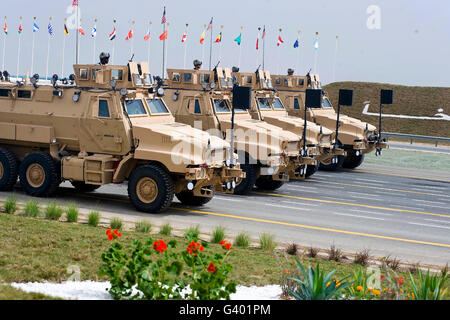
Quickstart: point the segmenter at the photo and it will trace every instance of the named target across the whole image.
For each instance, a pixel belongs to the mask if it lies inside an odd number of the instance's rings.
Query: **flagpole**
[[[186,39],[184,41],[184,58],[183,69],[186,69],[186,65],[187,49],[187,36],[188,24],[186,23],[185,33],[186,35]]]
[[[315,48],[314,61],[314,73],[317,73],[317,62],[318,54],[318,50],[319,49]],[[316,40],[318,40],[318,36],[319,34],[317,31],[316,33]]]
[[[163,52],[162,56],[163,60],[162,67],[162,71],[161,78],[164,79],[165,71],[165,44],[166,40],[164,36],[163,43]],[[165,15],[166,13],[165,8],[164,6],[163,19],[164,19],[163,24],[163,34],[165,34],[166,28],[166,19]]]
[[[150,39],[148,39],[148,46],[147,51],[148,49],[147,56],[147,61],[149,65],[149,69],[150,67]],[[150,31],[152,23],[150,20],[149,24],[149,28],[148,33],[150,36]]]
[[[5,70],[5,56],[6,50],[5,52],[6,44],[6,39],[7,35],[6,32],[3,38],[3,47],[2,64],[2,70]],[[5,26],[6,26],[6,22],[7,18],[6,15],[4,21]]]
[[[280,74],[280,51],[281,43],[279,43],[277,50],[277,74]],[[279,38],[281,38],[281,34],[282,30],[280,27],[279,32]]]
[[[94,38],[93,49],[93,58],[92,63],[95,64],[96,56],[95,58],[96,54],[96,35],[92,34],[92,31],[94,31],[93,29],[91,32],[91,36],[95,37]],[[94,24],[95,34],[96,32],[96,25],[98,20],[96,17],[94,20]]]
[[[336,70],[337,59],[338,51],[338,40],[339,36],[336,36],[335,52],[333,68],[333,81],[331,82],[335,82]]]
[[[49,78],[48,77],[49,62],[50,48],[50,43],[51,37],[50,30],[48,30],[49,35],[48,36],[48,48],[47,53],[46,70],[46,77],[45,79]],[[50,17],[49,20],[49,26],[51,26],[52,17]],[[31,75],[32,77],[32,74]]]
[[[166,40],[167,40],[166,50],[165,63],[167,67],[168,61],[168,47],[169,49],[168,42],[168,36],[167,34]],[[169,28],[170,27],[170,23],[168,21],[167,24],[167,33]],[[163,78],[164,79],[165,74],[165,70],[164,69]]]
[[[219,53],[218,62],[220,62],[222,57],[222,39],[223,35],[222,32],[224,26],[222,25],[219,27],[221,28],[220,35],[221,33],[221,38],[219,44]]]
[[[130,40],[131,40],[130,47],[130,60],[133,55],[134,47],[134,29],[135,21],[132,21],[132,29],[131,27],[132,36]]]
[[[80,23],[79,14],[79,3],[77,0],[76,11],[76,18],[77,22],[76,31],[76,64],[80,63],[79,62],[79,27]]]
[[[61,75],[64,79],[64,68],[65,52],[65,48],[66,34],[64,34],[63,39],[62,56],[61,74]],[[65,18],[64,20],[65,28],[66,26],[67,18]]]
[[[211,20],[210,38],[210,48],[209,65],[209,71],[211,71],[211,67],[212,53],[212,46],[213,30],[213,17]]]
[[[79,61],[79,56],[81,49],[80,51],[81,45],[81,38],[78,44],[77,59],[77,65]],[[79,22],[79,26],[77,30],[77,39],[79,35],[79,31],[81,24],[82,20],[80,17]]]
[[[115,44],[117,36],[112,40],[112,57],[111,61],[112,65],[114,65],[115,51]],[[113,22],[114,27],[113,27],[116,32],[116,36],[117,35],[117,31],[116,27],[117,21],[118,20],[114,19]]]
[[[202,42],[201,46],[202,44],[202,57],[201,61],[203,65],[204,59],[204,45]],[[204,29],[205,35],[206,38],[206,34],[205,30],[206,32],[206,27],[208,26],[204,25]]]
[[[263,37],[262,35],[263,53],[263,70],[265,70],[265,33],[264,35],[265,31],[265,26],[264,24]]]
[[[19,33],[18,45],[17,66],[16,77],[18,80],[19,76],[20,59],[20,55],[21,39],[21,33]],[[20,21],[19,25],[21,26],[22,22],[22,15],[19,19]]]
[[[36,33],[34,29],[34,24],[36,24],[36,17],[34,17],[33,31],[32,38],[32,43],[31,60],[31,70],[30,72],[32,76],[33,74],[34,60],[34,56],[35,40],[35,33]]]
[[[241,62],[241,61],[242,45],[240,45],[239,46],[239,55],[238,64],[238,68],[240,68]],[[244,27],[242,26],[240,27],[241,31],[241,44],[242,44],[242,33]]]
[[[297,37],[298,44],[297,61],[296,66],[297,74],[302,74],[299,72],[300,62],[300,38],[301,30],[298,30],[298,39]]]
[[[259,64],[259,57],[258,52],[259,54],[259,43],[260,35],[261,27],[258,27],[257,40],[256,57],[256,67],[260,66],[259,65],[258,62]]]

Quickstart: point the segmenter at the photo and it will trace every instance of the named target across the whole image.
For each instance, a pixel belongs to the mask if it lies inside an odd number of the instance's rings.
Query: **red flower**
[[[162,240],[157,240],[159,241],[155,241],[153,245],[153,249],[159,252],[163,253],[167,248],[167,244]]]
[[[220,244],[223,248],[223,249],[228,250],[230,250],[232,245],[231,244],[230,242],[223,240],[225,241],[221,241]]]
[[[112,229],[108,229],[106,232],[106,235],[110,235],[112,233]]]
[[[196,255],[199,253],[197,252],[201,252],[205,249],[204,248],[199,242],[195,243],[193,240],[188,246],[187,248],[187,252],[188,252],[192,255]]]
[[[114,236],[110,234],[108,234],[108,239],[112,241],[113,239],[114,241]]]
[[[111,228],[106,231],[106,235],[107,235],[109,240],[113,240],[117,238],[120,238],[121,236],[121,232],[120,232],[116,229],[113,231]]]
[[[216,273],[217,269],[216,265],[211,262],[208,267],[207,270],[209,272]]]

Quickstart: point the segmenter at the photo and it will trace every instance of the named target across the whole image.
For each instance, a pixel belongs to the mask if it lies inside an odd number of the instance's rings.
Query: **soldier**
[[[290,68],[288,68],[287,72],[289,76],[293,76],[294,74],[294,70]]]
[[[196,59],[196,60],[193,61],[194,66],[194,70],[200,70],[200,68],[202,64],[202,62]]]

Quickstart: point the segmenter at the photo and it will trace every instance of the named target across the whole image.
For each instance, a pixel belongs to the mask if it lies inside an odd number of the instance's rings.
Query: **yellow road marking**
[[[411,178],[423,180],[428,180],[442,182],[450,182],[450,180],[444,179],[429,178],[423,177],[414,176],[398,174],[381,172],[376,171],[364,170],[357,169],[355,170],[346,170],[344,171],[352,172],[356,172],[367,173],[385,175],[394,176]]]
[[[293,196],[281,194],[269,193],[259,192],[255,192],[255,193],[264,195],[280,197],[304,200],[319,202],[337,204],[350,206],[363,207],[368,208],[379,209],[389,211],[402,212],[419,214],[435,216],[450,218],[450,215],[440,214],[435,213],[418,211],[405,209],[400,209],[384,207],[369,205],[353,203],[344,202],[329,200],[320,199],[304,197],[297,196]]]

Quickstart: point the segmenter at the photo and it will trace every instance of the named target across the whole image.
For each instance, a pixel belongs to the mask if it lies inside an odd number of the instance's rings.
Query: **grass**
[[[29,293],[19,289],[13,287],[8,285],[4,285],[0,284],[0,301],[9,300],[54,300],[58,298],[51,297],[40,293],[35,293],[31,292]]]
[[[67,206],[66,210],[66,214],[68,222],[75,223],[73,222],[78,222],[79,209],[78,208],[75,204],[71,204]]]
[[[259,238],[259,242],[261,249],[266,250],[274,250],[276,244],[274,240],[274,235],[266,233],[262,233]]]
[[[99,211],[91,211],[88,216],[88,225],[89,225],[93,227],[97,227],[99,223],[100,219],[100,215]]]
[[[79,267],[81,280],[106,281],[105,277],[98,277],[98,270],[101,264],[101,253],[111,245],[111,241],[106,238],[104,228],[92,228],[82,224],[70,224],[15,215],[0,214],[0,223],[3,231],[0,236],[0,283],[44,281],[55,282],[65,281],[71,276],[67,272],[67,266],[75,265]],[[234,245],[227,258],[233,267],[230,277],[241,285],[249,286],[256,285],[280,284],[281,270],[273,253],[255,248],[241,248]],[[302,258],[304,264],[314,266],[318,263],[327,272],[336,269],[335,278],[342,278],[362,267],[356,264],[348,264],[332,261],[309,258]],[[130,248],[132,240],[137,239],[143,241],[148,238],[148,234],[131,231],[123,231],[119,242],[126,248]],[[177,238],[179,252],[183,252],[189,243],[185,238]],[[223,253],[222,246],[215,244],[210,244],[207,249],[214,253]],[[161,239],[167,242],[174,239],[174,237],[159,235],[153,235],[154,240]],[[290,263],[294,262],[294,256],[286,256]],[[398,274],[406,277],[406,273],[398,272]],[[0,288],[0,296],[4,290]],[[17,295],[23,294],[18,291]]]
[[[247,232],[240,232],[236,237],[234,241],[234,245],[235,245],[238,247],[244,248],[248,248],[250,244],[250,238]]]
[[[41,210],[39,204],[36,200],[31,200],[26,203],[24,211],[25,216],[32,217],[36,217],[40,216],[41,212]]]
[[[200,234],[199,225],[195,225],[197,226],[191,226],[184,231],[184,237],[189,240],[192,241],[198,241],[199,235]]]
[[[150,233],[152,228],[152,224],[150,222],[142,220],[135,223],[135,229],[137,232],[146,233]]]
[[[45,215],[46,219],[53,220],[59,220],[61,217],[64,211],[59,205],[54,202],[50,202],[47,206],[45,210]]]
[[[225,240],[226,235],[225,231],[225,227],[221,226],[217,226],[213,231],[211,239],[211,242],[217,244],[224,240]]]
[[[168,223],[167,223],[162,226],[161,225],[160,232],[158,232],[162,235],[169,236],[171,236],[172,232],[172,228],[170,224]]]
[[[9,196],[5,202],[4,207],[5,212],[9,214],[13,214],[17,211],[18,207],[17,204],[17,200],[15,196]]]
[[[121,219],[119,218],[112,218],[110,221],[110,227],[113,229],[121,230],[123,226],[123,223]]]

